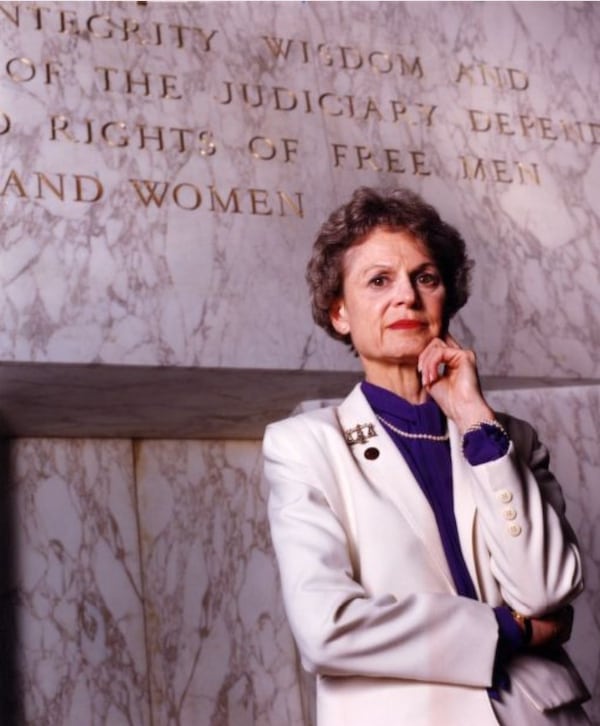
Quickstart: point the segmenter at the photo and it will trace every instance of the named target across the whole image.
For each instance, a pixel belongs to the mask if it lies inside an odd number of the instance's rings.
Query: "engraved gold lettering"
[[[273,89],[275,100],[275,110],[290,111],[296,108],[297,104],[297,98],[295,94],[287,88],[275,86]],[[282,93],[287,94],[288,104],[284,106],[281,101],[280,94]]]
[[[45,84],[51,84],[53,78],[59,78],[59,70],[54,64],[51,60],[50,62],[45,63]]]
[[[287,216],[285,212],[286,206],[289,207],[296,216],[303,218],[302,193],[297,193],[295,194],[297,202],[294,202],[286,192],[276,191],[280,205],[280,216]]]
[[[331,116],[340,116],[343,114],[343,110],[338,107],[336,111],[331,111],[326,108],[326,99],[336,99],[339,103],[340,98],[334,94],[328,92],[320,95],[318,99],[318,104],[320,109],[325,113]]]
[[[572,142],[584,141],[584,139],[580,122],[570,123],[561,120],[560,124],[563,136],[566,141],[574,141]]]
[[[94,69],[95,71],[100,73],[104,84],[102,90],[106,92],[111,91],[111,74],[119,72],[117,68],[112,67],[100,66],[96,66]]]
[[[415,103],[418,109],[426,123],[426,127],[430,127],[434,124],[432,118],[437,106],[435,105],[428,105],[419,103]]]
[[[269,206],[268,191],[264,189],[253,188],[249,188],[248,192],[250,196],[251,206],[251,214],[254,215],[269,216],[273,214],[272,210]]]
[[[511,129],[509,119],[509,114],[498,112],[497,111],[496,115],[498,130],[501,135],[513,135],[517,132]]]
[[[4,197],[6,194],[9,188],[13,189],[16,194],[21,197],[27,198],[27,194],[23,185],[19,177],[15,171],[11,170],[8,175],[7,179],[4,186],[0,192],[0,197]]]
[[[182,98],[181,94],[178,94],[174,82],[177,81],[177,77],[173,75],[169,74],[162,74],[158,77],[160,77],[162,85],[162,92],[161,97],[168,99],[173,99],[177,100]]]
[[[230,191],[225,204],[214,186],[210,185],[209,187],[211,202],[211,211],[216,211],[229,212],[230,203],[233,206],[232,213],[240,214],[241,212],[239,205],[238,192],[238,188],[233,187]],[[217,203],[219,208],[217,210]]]
[[[352,95],[348,95],[343,97],[348,103],[348,117],[353,119],[354,115],[354,99]]]
[[[77,14],[73,11],[61,9],[59,12],[59,32],[71,35],[78,35],[79,33],[77,22]]]
[[[396,122],[400,120],[405,120],[399,118],[407,113],[407,109],[406,105],[401,102],[397,100],[393,100],[389,103],[391,103],[393,117],[393,121]]]
[[[393,67],[393,63],[391,57],[386,53],[379,51],[374,51],[369,54],[368,59],[369,64],[376,72],[384,74],[391,72]],[[375,62],[375,58],[382,58],[383,62]]]
[[[158,46],[162,45],[162,36],[161,27],[162,27],[160,23],[154,22],[155,34],[155,39],[153,43],[154,45]],[[143,43],[145,45],[149,45],[151,42],[144,40]]]
[[[101,128],[101,137],[107,142],[108,146],[115,147],[126,147],[129,143],[128,137],[124,134],[119,135],[115,140],[110,137],[109,131],[115,128],[119,129],[122,131],[126,131],[126,124],[123,122],[107,122]]]
[[[509,79],[510,86],[513,90],[522,91],[526,90],[529,86],[529,80],[527,75],[523,72],[517,69],[507,68],[507,72]]]
[[[43,190],[45,186],[59,199],[63,202],[65,197],[64,190],[64,174],[60,173],[56,174],[59,183],[58,187],[53,184],[46,174],[39,172],[34,172],[38,181],[38,190],[36,198],[40,199],[44,198]]]
[[[287,163],[291,162],[293,156],[297,155],[298,140],[289,138],[282,138],[281,140],[283,144],[284,155],[285,159],[284,162]]]
[[[87,19],[86,26],[89,33],[94,37],[100,39],[109,39],[113,37],[113,31],[110,27],[110,16],[96,14],[91,16]],[[97,25],[103,26],[97,30]]]
[[[500,89],[506,88],[520,92],[526,90],[529,86],[529,79],[525,72],[515,68],[503,68],[499,66],[490,67],[485,63],[479,63],[475,65],[468,65],[461,62],[453,82],[458,84],[465,80],[471,85],[478,83],[483,86],[493,85]],[[474,75],[477,71],[478,78]]]
[[[35,77],[36,71],[33,62],[28,58],[20,57],[22,58],[13,58],[8,61],[6,65],[7,74],[11,80],[18,83],[31,81]]]
[[[186,138],[186,134],[191,136],[195,131],[192,129],[177,127],[172,127],[168,130],[175,136],[178,141],[178,149],[181,153],[187,150]]]
[[[471,130],[477,132],[486,132],[490,130],[491,126],[491,120],[489,114],[475,109],[468,109],[469,118],[471,122]]]
[[[177,184],[173,190],[173,199],[176,205],[181,208],[189,211],[197,209],[202,205],[202,196],[200,191],[194,184],[184,183]],[[182,192],[185,192],[190,201],[186,204],[181,201]]]
[[[541,132],[542,139],[547,140],[557,140],[558,136],[553,133],[551,129],[552,125],[551,119],[544,117],[538,117],[538,121]]]
[[[345,70],[356,70],[362,67],[363,63],[362,56],[354,48],[347,46],[340,46],[341,62],[341,67]]]
[[[200,152],[201,156],[211,156],[215,154],[217,150],[215,141],[211,132],[206,130],[200,132],[198,136],[200,143]]]
[[[177,24],[173,24],[168,26],[175,31],[176,41],[176,47],[181,48],[185,48],[185,36],[184,31],[190,31],[191,34],[194,31],[199,34],[203,44],[202,50],[208,53],[211,49],[211,43],[218,30],[213,30],[208,35],[201,27],[193,27]]]
[[[98,201],[103,195],[103,187],[98,178],[87,175],[76,174],[74,175],[76,192],[74,201],[81,202],[92,203]],[[92,196],[88,198],[85,193],[87,191]],[[86,191],[86,185],[88,187]]]
[[[308,113],[312,113],[312,107],[311,102],[310,91],[305,89],[302,92],[304,96],[305,100],[305,112]]]
[[[419,150],[409,151],[413,164],[413,175],[426,176],[431,175],[431,171],[428,171],[425,167],[425,153]]]
[[[478,158],[474,160],[461,155],[459,158],[462,164],[462,168],[463,174],[462,178],[471,180],[480,178],[479,179],[484,182],[486,177],[485,173],[485,169],[482,158]]]
[[[389,173],[397,173],[401,174],[405,173],[406,169],[401,165],[399,157],[400,153],[399,149],[388,148],[390,149],[383,149],[386,161],[386,166],[385,170]]]
[[[20,25],[20,7],[17,5],[11,8],[7,8],[0,4],[0,11],[8,21],[12,23],[17,29]],[[14,10],[14,14],[11,15],[10,10]]]
[[[372,148],[361,145],[352,146],[355,163],[349,165],[357,171],[368,169],[378,172],[383,171],[388,173],[401,174],[406,173],[406,165],[402,163],[402,151],[394,148],[385,148],[375,152]],[[413,175],[428,176],[433,172],[427,169],[425,152],[418,150],[406,150],[410,157]],[[339,143],[332,143],[332,148],[334,160],[334,167],[346,167],[348,145]],[[349,161],[352,162],[352,155]]]
[[[36,25],[35,26],[35,30],[41,30],[44,24],[42,12],[50,13],[50,8],[37,6],[38,5],[32,5],[29,9],[32,11]]]
[[[34,79],[38,73],[35,65],[31,59],[24,57],[10,59],[6,64],[5,68],[8,76],[13,82],[20,83],[26,83]],[[42,64],[44,71],[45,84],[51,84],[53,78],[59,78],[59,70],[53,61]]]
[[[457,84],[462,82],[463,78],[466,78],[469,82],[472,86],[474,82],[471,72],[472,70],[472,66],[467,66],[461,62],[459,65],[459,69],[456,77],[453,81]]]
[[[143,95],[148,96],[150,95],[150,78],[148,73],[142,72],[142,78],[138,80],[135,80],[132,73],[128,71],[125,72],[126,80],[126,89],[127,93],[132,94],[134,86],[139,86],[143,87],[144,91]]]
[[[436,115],[438,108],[436,104],[416,102],[410,106],[398,99],[389,99],[382,101],[372,96],[358,97],[351,95],[339,95],[331,91],[326,91],[314,97],[309,89],[304,89],[296,91],[283,86],[266,86],[244,82],[223,81],[223,92],[212,97],[222,105],[231,105],[237,102],[252,108],[263,107],[275,111],[289,113],[293,112],[312,113],[317,109],[329,116],[383,122],[396,123],[400,121],[412,125],[419,124],[429,128],[435,125]]]
[[[369,97],[368,101],[364,116],[365,121],[371,113],[375,113],[380,122],[383,118],[383,117],[377,105],[373,99]]]
[[[200,35],[204,43],[203,52],[210,52],[211,48],[211,43],[218,31],[216,29],[212,30],[208,36],[203,29],[199,27],[195,29]]]
[[[517,172],[518,181],[522,186],[529,183],[541,186],[541,180],[537,164],[533,163],[527,165],[519,161],[512,162],[502,159],[494,159],[488,160],[477,157],[459,156],[462,173],[460,178],[470,180],[489,181],[502,184],[515,184],[516,178],[513,169]]]
[[[535,119],[531,119],[529,116],[525,115],[519,115],[521,129],[522,131],[522,135],[529,138],[529,131],[535,128],[536,124],[535,123]]]
[[[215,213],[241,214],[245,212],[255,216],[271,216],[275,214],[271,201],[272,194],[266,189],[256,188],[240,189],[232,186],[226,193],[220,192],[214,184],[208,185],[204,196],[200,187],[190,182],[181,182],[172,188],[169,182],[163,181],[158,182],[145,179],[129,179],[138,199],[146,207],[161,208],[167,200],[171,200],[179,208],[185,211],[194,211],[201,208],[207,193],[210,199],[209,211]],[[273,193],[277,200],[277,208],[280,216],[288,216],[290,213],[300,218],[304,217],[302,193],[296,192],[292,194],[276,189]],[[246,210],[241,206],[245,200]]]
[[[319,57],[322,61],[324,65],[329,67],[333,65],[333,58],[330,52],[329,47],[325,44],[319,44],[317,47],[317,53]]]
[[[277,144],[267,137],[259,136],[255,136],[250,141],[248,146],[251,154],[256,158],[262,160],[272,160],[278,153],[277,148]],[[289,163],[297,153],[297,149],[298,139],[281,138],[280,140],[284,157],[284,163]]]
[[[420,59],[421,58],[417,56],[413,61],[412,66],[410,66],[408,62],[402,54],[398,54],[401,64],[401,75],[407,75],[407,74],[415,76],[420,79],[424,78],[424,73],[421,64]]]
[[[334,154],[334,167],[340,167],[341,163],[346,157],[345,151],[348,149],[347,145],[343,144],[336,143],[332,143],[333,150]]]
[[[262,86],[254,84],[254,87],[257,92],[257,98],[252,102],[250,101],[248,93],[248,83],[241,83],[242,92],[242,96],[245,103],[251,107],[259,107],[263,105]]]
[[[57,140],[58,134],[60,133],[67,139],[72,142],[78,143],[78,141],[72,133],[68,130],[69,124],[69,120],[65,117],[61,115],[50,117],[51,126],[50,133],[50,140]]]
[[[513,178],[510,175],[507,169],[507,163],[505,160],[493,159],[492,158],[491,163],[492,167],[495,173],[495,181],[502,183],[507,183],[509,184],[513,182]]]
[[[274,143],[268,138],[259,136],[254,136],[249,143],[249,148],[251,153],[255,158],[263,160],[270,160],[274,158],[277,152],[276,151]]]
[[[377,74],[389,74],[395,67],[402,76],[411,75],[422,79],[424,75],[420,57],[408,59],[400,53],[393,55],[383,50],[375,49],[367,52],[350,45],[332,45],[328,43],[320,43],[312,49],[307,41],[265,35],[261,37],[273,58],[288,61],[293,58],[300,59],[302,63],[308,63],[314,58],[327,67],[335,67],[339,69],[352,72],[366,68]]]
[[[217,97],[213,97],[220,103],[226,105],[231,103],[233,99],[233,85],[231,81],[223,81],[226,88],[226,96],[225,100],[218,99]]]
[[[372,151],[368,148],[363,146],[357,145],[355,149],[357,157],[357,169],[361,171],[364,167],[364,163],[368,161],[369,167],[375,171],[381,171],[381,168],[377,165],[373,159]]]
[[[277,58],[281,57],[286,60],[287,59],[293,44],[295,47],[295,40],[279,38],[268,36],[261,36],[274,57]],[[307,63],[307,60],[303,61]]]
[[[143,149],[147,148],[147,141],[153,141],[157,142],[156,150],[163,151],[164,147],[163,128],[158,126],[154,128],[154,133],[149,132],[145,126],[141,125],[137,125],[140,135],[139,148]]]
[[[169,184],[165,182],[157,182],[149,180],[129,179],[135,190],[139,198],[146,208],[152,204],[160,208],[164,201],[169,188]]]
[[[180,100],[182,97],[177,91],[176,85],[177,77],[170,74],[161,74],[155,75],[142,71],[137,78],[132,71],[127,70],[121,71],[117,68],[105,66],[97,66],[93,69],[100,75],[102,85],[101,90],[108,92],[123,92],[127,94],[133,94],[139,86],[142,90],[142,95],[147,97],[152,95],[153,91],[161,98]]]
[[[541,183],[537,164],[533,163],[526,165],[521,162],[516,162],[516,167],[518,172],[521,185],[527,184],[528,180],[540,187]]]
[[[122,40],[126,42],[133,36],[138,34],[140,28],[139,23],[135,20],[131,18],[125,18],[122,22]]]

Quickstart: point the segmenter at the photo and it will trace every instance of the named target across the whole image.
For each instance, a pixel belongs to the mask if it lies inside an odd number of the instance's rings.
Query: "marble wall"
[[[10,449],[10,488],[3,488],[3,502],[11,513],[13,540],[12,598],[2,597],[3,606],[16,624],[10,655],[11,670],[2,683],[0,721],[3,725],[39,724],[46,726],[186,726],[193,724],[244,726],[305,723],[294,649],[282,609],[266,521],[265,492],[260,478],[260,442],[149,441],[18,439]]]
[[[2,681],[2,724],[43,724],[49,726],[149,726],[271,726],[311,724],[311,683],[301,672],[281,604],[276,568],[268,533],[259,441],[148,441],[61,439],[21,439],[11,444],[10,488],[2,487],[3,511],[13,538],[11,598],[2,597],[4,611],[16,624],[8,661],[14,668]],[[534,421],[552,453],[552,467],[563,486],[571,521],[578,534],[585,561],[587,589],[577,602],[575,626],[569,649],[593,695],[587,711],[600,724],[600,620],[599,543],[596,534],[600,503],[595,490],[600,463],[597,444],[600,433],[600,390],[599,386],[538,387],[490,391],[493,406]]]
[[[360,185],[407,185],[422,193],[464,232],[477,264],[473,298],[454,328],[460,339],[478,348],[484,373],[503,375],[597,376],[600,369],[599,297],[600,101],[597,76],[600,5],[586,2],[525,3],[272,3],[3,2],[0,6],[0,197],[2,206],[0,358],[6,360],[347,370],[357,363],[312,326],[302,274],[312,239],[323,217]]]

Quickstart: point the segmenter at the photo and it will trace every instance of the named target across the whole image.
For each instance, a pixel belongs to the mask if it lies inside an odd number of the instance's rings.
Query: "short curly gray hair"
[[[332,304],[343,295],[343,260],[346,250],[362,241],[377,228],[409,232],[421,241],[432,256],[441,275],[446,293],[444,320],[446,326],[451,318],[466,302],[469,296],[470,274],[473,264],[467,255],[465,242],[457,230],[442,220],[435,208],[427,203],[417,194],[402,187],[387,193],[362,186],[354,192],[350,201],[334,211],[322,226],[314,243],[312,255],[307,267],[306,276],[309,287],[313,318],[331,337],[352,345],[350,335],[343,335],[337,332],[331,323],[330,312]]]

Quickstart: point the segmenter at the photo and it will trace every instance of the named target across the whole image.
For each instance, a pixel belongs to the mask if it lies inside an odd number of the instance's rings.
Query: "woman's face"
[[[343,258],[343,296],[333,304],[330,313],[333,326],[342,335],[349,334],[370,380],[376,380],[377,376],[368,374],[391,365],[416,366],[419,354],[431,340],[442,335],[444,318],[445,290],[438,268],[423,243],[409,232],[376,228],[363,242],[348,249]]]

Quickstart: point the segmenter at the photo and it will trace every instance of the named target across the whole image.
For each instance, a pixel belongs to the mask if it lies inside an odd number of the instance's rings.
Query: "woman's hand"
[[[494,420],[495,416],[483,397],[476,365],[476,359],[473,351],[462,349],[449,333],[444,340],[437,338],[431,341],[419,356],[418,365],[422,383],[430,395],[438,404],[448,418],[453,419],[462,434],[471,426],[485,420]]]
[[[571,633],[573,621],[573,610],[572,606],[566,606],[560,610],[540,618],[530,618],[531,628],[531,639],[529,645],[533,647],[539,647],[563,644],[569,640]]]

